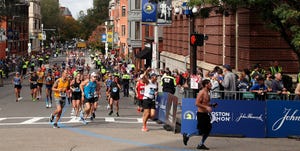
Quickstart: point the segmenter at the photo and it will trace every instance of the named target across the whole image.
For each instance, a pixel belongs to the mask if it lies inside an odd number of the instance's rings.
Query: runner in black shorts
[[[199,131],[195,133],[191,134],[189,134],[183,133],[183,141],[184,145],[187,145],[187,143],[190,137],[196,135],[202,135],[202,139],[199,144],[198,143],[197,149],[210,150],[204,144],[210,133],[212,128],[210,113],[212,112],[212,107],[214,107],[218,104],[210,104],[210,99],[209,92],[211,89],[212,85],[208,79],[202,81],[203,88],[200,90],[197,96],[195,105],[198,107],[197,117],[197,121],[198,121],[197,127]]]
[[[31,77],[29,78],[30,86],[31,91],[32,101],[36,101],[37,93],[37,85],[38,87],[37,82],[38,77],[35,71],[31,74]]]
[[[22,82],[22,77],[21,77],[19,72],[16,72],[16,74],[12,81],[14,85],[14,87],[16,98],[16,102],[17,102],[23,98],[19,96],[21,95],[20,94],[22,86],[21,84]]]
[[[119,104],[120,94],[119,94],[121,87],[119,83],[119,78],[118,76],[114,76],[114,79],[110,86],[109,90],[110,94],[110,106],[111,112],[110,110],[109,115],[112,115],[113,113],[113,104],[117,105],[116,106],[116,116],[119,116]]]

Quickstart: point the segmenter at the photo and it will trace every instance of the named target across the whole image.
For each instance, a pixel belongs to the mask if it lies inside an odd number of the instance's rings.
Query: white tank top
[[[150,79],[149,82],[146,86],[145,84],[144,95],[143,99],[154,99],[155,97],[155,93],[158,89],[157,87],[157,83],[152,83]]]

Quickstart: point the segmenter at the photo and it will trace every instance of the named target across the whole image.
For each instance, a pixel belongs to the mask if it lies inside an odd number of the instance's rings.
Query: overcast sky
[[[93,0],[59,0],[60,4],[60,6],[67,7],[68,7],[72,14],[73,18],[77,19],[80,11],[83,10],[84,10],[86,14],[86,11],[87,9],[92,8],[93,4]]]

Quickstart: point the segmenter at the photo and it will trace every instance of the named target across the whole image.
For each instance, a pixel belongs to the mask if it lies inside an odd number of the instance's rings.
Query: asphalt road
[[[71,108],[69,104],[64,108],[62,118],[59,124],[62,128],[58,129],[53,129],[51,124],[48,122],[48,118],[54,107],[47,109],[44,102],[45,94],[43,89],[43,99],[36,102],[31,101],[29,85],[25,82],[22,89],[22,96],[24,99],[19,102],[15,102],[15,98],[12,85],[5,85],[0,88],[0,151],[121,151],[140,150],[144,151],[187,150],[194,150],[201,138],[197,136],[190,139],[187,146],[184,146],[182,142],[182,135],[168,132],[163,129],[163,125],[150,121],[149,126],[150,132],[141,132],[141,113],[136,113],[136,107],[133,103],[132,98],[124,97],[121,93],[120,106],[120,117],[112,116],[108,116],[106,106],[106,101],[104,97],[100,98],[99,107],[96,113],[96,118],[93,122],[89,122],[87,125],[83,125],[78,119],[70,116]],[[224,151],[251,151],[255,150],[290,151],[296,151],[300,150],[300,142],[294,139],[280,138],[260,138],[262,139],[248,138],[214,137],[209,137],[206,144],[211,150]],[[59,57],[52,60],[53,62],[62,61],[64,57]],[[104,94],[104,86],[101,93]]]

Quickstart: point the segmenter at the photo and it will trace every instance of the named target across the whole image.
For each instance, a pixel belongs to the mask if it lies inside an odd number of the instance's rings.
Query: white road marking
[[[31,124],[36,122],[44,118],[42,117],[34,117],[36,118],[32,118],[21,123],[19,124]]]
[[[108,122],[115,122],[115,119],[111,117],[105,117],[105,121]]]
[[[45,118],[48,121],[48,118],[50,117],[0,117],[0,126],[5,126],[24,125],[42,125],[51,124],[48,122],[45,122]],[[142,123],[142,118],[124,117],[98,117],[94,120],[102,121],[109,122],[109,123],[128,124],[138,124]],[[75,117],[61,117],[61,121],[59,123],[65,124],[78,123],[82,123]],[[149,121],[146,123],[151,124],[155,124],[157,123],[153,121]],[[5,120],[17,120],[17,123],[16,121],[10,122],[5,122]]]
[[[0,118],[0,121],[8,119],[6,118]]]
[[[142,123],[143,121],[143,119],[141,118],[137,118],[138,123]]]

